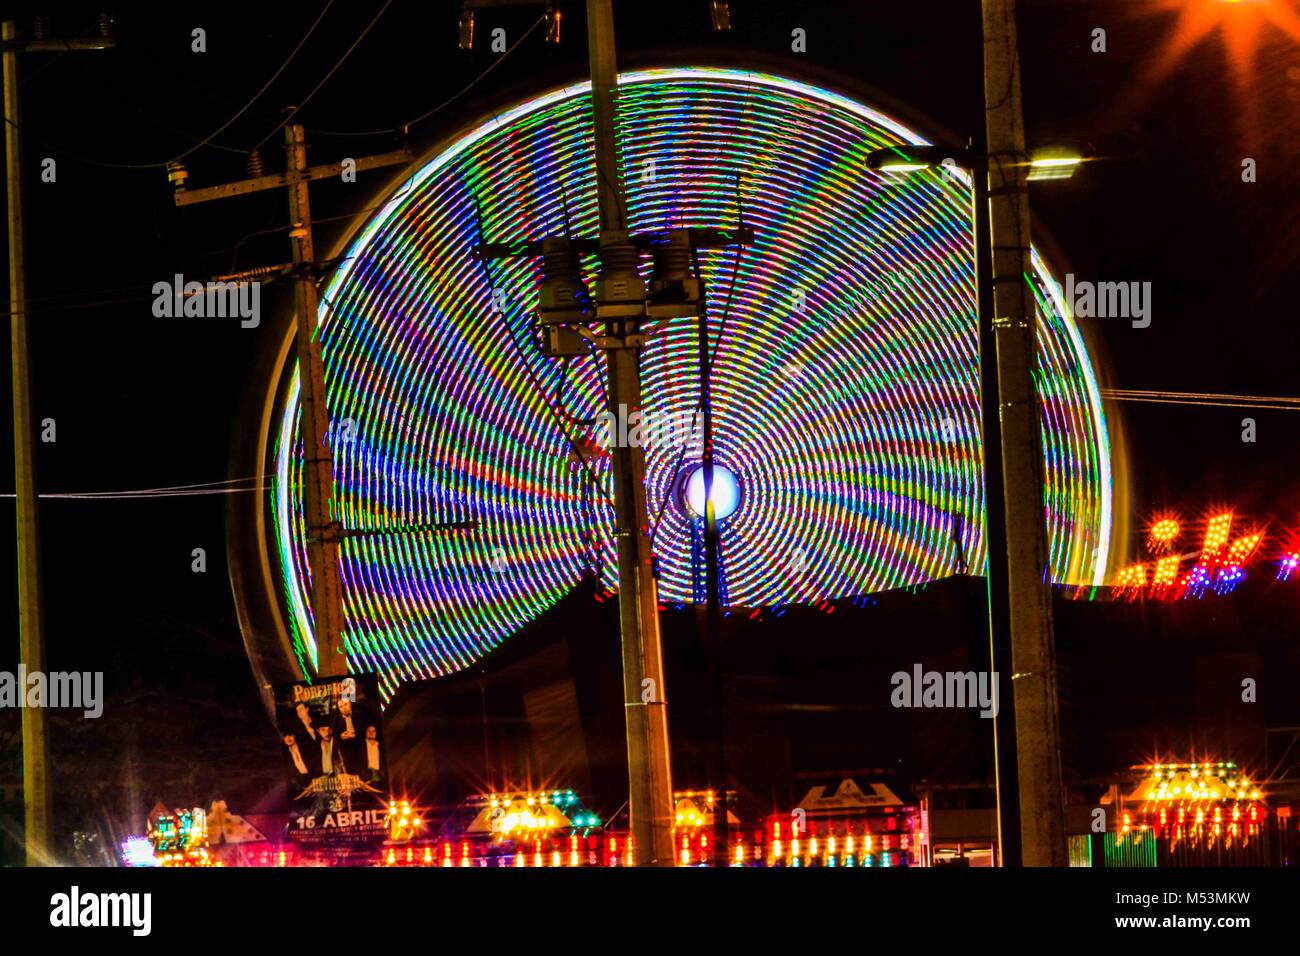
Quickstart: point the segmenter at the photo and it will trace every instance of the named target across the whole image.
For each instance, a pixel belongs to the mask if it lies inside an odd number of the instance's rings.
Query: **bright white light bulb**
[[[730,517],[737,509],[740,502],[740,491],[736,475],[725,466],[715,463],[713,469],[712,501],[714,506],[716,519],[720,521]],[[694,467],[686,482],[684,496],[686,507],[693,517],[700,518],[705,517],[705,478],[703,465]]]

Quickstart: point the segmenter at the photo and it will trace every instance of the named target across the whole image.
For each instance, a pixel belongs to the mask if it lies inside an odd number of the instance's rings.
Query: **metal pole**
[[[711,397],[711,357],[709,352],[707,307],[702,296],[698,326],[698,339],[701,413],[702,419],[702,462],[705,496],[705,520],[704,541],[706,584],[705,625],[709,669],[713,738],[710,760],[710,776],[714,793],[713,822],[714,866],[725,867],[729,865],[728,845],[727,786],[725,767],[725,708],[721,633],[720,558],[720,543],[716,511],[712,496],[714,476],[713,417]]]
[[[308,552],[317,653],[317,675],[321,677],[340,676],[348,671],[342,642],[343,616],[339,555],[342,529],[334,514],[334,487],[323,359],[317,328],[319,300],[316,279],[308,180],[303,179],[288,186],[293,261],[301,271],[294,283],[296,322],[296,346],[300,383],[300,422],[304,459],[304,502],[308,541]],[[308,170],[304,127],[291,123],[284,128],[288,171],[301,174]]]
[[[1066,866],[1068,859],[1064,829],[1056,673],[1040,427],[1041,417],[1032,371],[1036,362],[1035,307],[1028,285],[1031,272],[1027,173],[1013,0],[983,0],[985,90],[996,344],[1006,514],[1011,636],[1011,671],[1015,713],[1023,865],[1030,866]]]
[[[650,543],[643,449],[615,441],[611,454],[619,583],[619,601],[629,773],[629,819],[638,864],[671,866],[674,862],[672,788],[664,676],[654,561]],[[641,407],[639,349],[641,344],[640,321],[644,315],[645,291],[636,269],[638,258],[627,237],[626,208],[620,183],[615,135],[615,95],[617,72],[611,0],[588,0],[587,6],[602,270],[596,285],[597,316],[606,322],[606,339],[617,343],[608,349],[609,409],[616,419]]]
[[[26,285],[22,198],[18,49],[12,42],[16,34],[14,21],[5,21],[0,29],[0,40],[4,41],[3,69],[8,219],[9,271],[17,542],[20,662],[26,673],[45,672],[39,562],[39,545],[28,316],[26,312]],[[51,811],[45,709],[38,707],[22,708],[24,830],[27,866],[45,866],[49,860],[49,834]]]
[[[970,144],[972,187],[979,350],[980,389],[985,505],[986,578],[989,621],[988,663],[990,672],[998,674],[997,690],[999,707],[993,719],[994,773],[997,812],[996,859],[999,866],[1019,866],[1021,854],[1014,706],[1009,669],[1011,655],[1008,558],[1006,517],[995,332],[993,327],[994,297],[988,181],[983,146]]]

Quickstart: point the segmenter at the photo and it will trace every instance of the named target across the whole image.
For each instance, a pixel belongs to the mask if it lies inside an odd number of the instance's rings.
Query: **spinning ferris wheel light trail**
[[[962,181],[924,172],[887,186],[863,169],[870,148],[922,138],[859,101],[787,78],[748,71],[679,67],[622,74],[627,168],[656,170],[628,180],[629,219],[637,232],[677,223],[722,230],[736,224],[736,179],[755,239],[740,258],[725,248],[700,253],[704,288],[735,291],[723,336],[711,318],[716,461],[736,474],[744,504],[721,524],[721,566],[729,603],[742,607],[809,603],[921,584],[985,564],[969,189]],[[561,380],[570,419],[591,421],[603,408],[601,367],[589,356],[556,367],[530,346],[538,260],[503,258],[488,276],[471,254],[483,234],[497,242],[532,241],[562,226],[566,202],[574,235],[592,235],[596,221],[585,83],[538,95],[457,136],[428,156],[338,250],[343,264],[325,282],[321,337],[334,420],[351,420],[354,441],[337,446],[339,501],[345,527],[388,527],[476,518],[477,534],[347,542],[342,551],[350,652],[358,669],[377,671],[386,696],[405,681],[463,670],[562,597],[583,578],[596,528],[599,578],[612,590],[614,564],[608,504],[595,494],[553,409]],[[1044,261],[1035,254],[1047,515],[1054,578],[1061,583],[1105,584],[1112,534],[1112,464],[1109,431],[1091,358]],[[269,558],[280,584],[287,638],[300,667],[314,668],[315,651],[303,549],[295,378],[289,366],[267,445],[274,500]],[[679,442],[646,446],[648,497],[666,505],[654,532],[662,598],[672,604],[693,601],[692,519],[672,489],[701,459]],[[689,323],[672,322],[643,355],[646,415],[690,422],[698,402],[696,333]],[[586,459],[597,479],[607,480],[607,461]],[[801,318],[791,289],[803,290],[807,307]],[[506,558],[502,573],[490,567],[498,547]],[[792,207],[814,212],[790,225]],[[798,548],[807,565],[790,575]]]

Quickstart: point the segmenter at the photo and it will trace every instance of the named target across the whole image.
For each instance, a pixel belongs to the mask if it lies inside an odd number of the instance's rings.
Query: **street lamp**
[[[1062,147],[1053,147],[1035,151],[1030,157],[1028,179],[1030,181],[1061,179],[1070,179],[1084,160],[1077,152]]]
[[[939,166],[956,167],[972,172],[987,170],[989,157],[983,151],[971,147],[955,148],[931,145],[902,144],[871,151],[866,159],[868,167],[877,171],[897,173],[915,172]],[[1031,168],[1028,177],[1031,181],[1049,179],[1069,179],[1085,160],[1077,151],[1063,147],[1049,147],[1036,150],[1025,160],[1007,165],[1023,165]]]
[[[901,175],[942,166],[950,176],[957,167],[969,174],[971,182],[978,326],[981,422],[983,442],[990,671],[1011,667],[1012,653],[1009,533],[1006,514],[1006,486],[1002,457],[1001,389],[999,381],[994,306],[993,258],[989,190],[989,155],[977,146],[957,148],[929,145],[903,144],[870,151],[867,157],[868,169]],[[999,808],[1016,807],[1014,824],[1005,818],[999,828],[1004,858],[1020,859],[1019,800],[1014,798],[1019,789],[1014,702],[1012,694],[1004,694],[998,687],[999,710],[993,718]],[[1028,165],[1030,180],[1070,178],[1083,160],[1077,153],[1059,147],[1035,151],[1029,158],[1013,165]]]
[[[867,166],[873,170],[897,173],[915,172],[938,166],[958,166],[968,169],[974,168],[979,157],[969,148],[952,148],[930,145],[901,144],[871,151],[867,157]]]

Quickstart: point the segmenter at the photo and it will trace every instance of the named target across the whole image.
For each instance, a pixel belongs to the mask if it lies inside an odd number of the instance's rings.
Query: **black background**
[[[36,417],[57,420],[58,442],[39,445],[38,482],[43,493],[147,488],[226,479],[238,404],[263,331],[226,323],[154,319],[149,286],[178,272],[195,276],[285,260],[289,246],[282,230],[286,210],[278,193],[176,211],[161,168],[127,169],[85,163],[157,164],[224,124],[280,65],[321,9],[318,3],[120,5],[114,52],[25,55],[22,93]],[[1300,240],[1300,37],[1265,24],[1239,89],[1221,29],[1211,31],[1155,81],[1142,80],[1175,35],[1176,12],[1155,0],[1022,0],[1019,11],[1027,141],[1079,143],[1100,158],[1069,182],[1036,185],[1031,200],[1058,274],[1153,283],[1153,323],[1145,330],[1114,319],[1089,325],[1105,382],[1121,387],[1295,395]],[[108,671],[108,709],[96,728],[56,720],[54,739],[61,820],[94,818],[111,805],[116,829],[160,798],[188,803],[237,793],[250,811],[279,773],[277,745],[245,662],[225,569],[224,498],[220,495],[135,501],[45,501],[41,513],[48,668]],[[801,69],[834,71],[962,138],[982,128],[979,11],[974,0],[929,0],[923,3],[734,1],[732,35],[712,35],[705,0],[616,4],[622,62],[674,48],[745,50]],[[1276,530],[1300,527],[1293,503],[1300,414],[1259,410],[1257,443],[1241,442],[1241,410],[1112,404],[1110,412],[1128,447],[1135,522],[1166,506],[1194,516],[1213,504],[1233,505]],[[501,25],[512,43],[537,15],[513,8],[481,15],[477,50],[456,50],[456,4],[398,1],[302,112],[315,164],[394,148],[396,135],[338,136],[322,132],[393,129],[455,94],[494,61],[486,34]],[[379,2],[337,2],[299,56],[261,99],[215,140],[235,152],[203,148],[188,158],[192,187],[243,177],[241,156],[325,75],[379,9]],[[586,65],[582,5],[569,3],[562,46],[545,46],[538,31],[477,88],[417,129],[429,137],[477,99],[541,77],[580,76]],[[362,177],[356,186],[321,182],[311,194],[317,220],[343,215],[385,180]],[[19,11],[20,27],[46,13],[56,36],[93,31],[96,10],[52,3]],[[3,667],[16,663],[16,601],[9,600]],[[18,776],[17,748],[9,746],[0,763],[0,779]],[[0,510],[0,538],[13,541],[12,501]],[[1258,183],[1241,183],[1241,158],[1258,160]],[[57,183],[39,181],[40,160],[57,158]],[[790,53],[790,31],[807,30],[808,53]],[[190,52],[192,28],[206,28],[208,53]],[[264,150],[269,171],[281,165],[278,133]],[[1088,49],[1096,26],[1108,30],[1108,53]],[[207,574],[191,573],[191,550],[207,550]],[[318,229],[317,248],[326,248],[341,218]],[[12,546],[4,547],[0,571],[12,583]],[[1254,15],[1245,3],[1224,6],[1223,17]],[[0,443],[12,443],[5,397]],[[18,720],[11,712],[0,723],[13,742]]]

